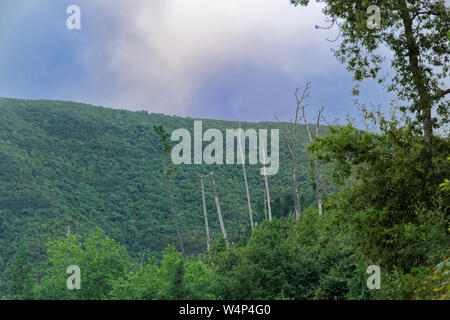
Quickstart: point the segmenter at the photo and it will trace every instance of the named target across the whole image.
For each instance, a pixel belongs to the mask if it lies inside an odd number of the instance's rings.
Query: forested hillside
[[[142,7],[142,1],[92,7],[84,3],[89,20],[81,30],[81,7],[74,5],[66,25],[70,32],[61,33],[62,19],[55,28],[58,38],[52,38],[46,23],[34,21],[31,15],[13,21],[10,35],[0,34],[5,41],[2,67],[2,96],[79,98],[119,107],[119,103],[138,105],[152,101],[160,108],[180,106],[191,116],[210,107],[217,118],[242,119],[268,119],[273,113],[294,118],[290,124],[278,121],[254,123],[203,119],[203,130],[219,129],[194,143],[193,150],[207,147],[203,160],[224,156],[218,150],[227,144],[226,129],[279,129],[280,165],[276,175],[266,174],[261,162],[275,154],[270,133],[266,150],[255,130],[253,148],[247,143],[245,153],[259,149],[252,164],[181,164],[170,157],[181,150],[170,138],[194,136],[196,119],[154,113],[119,110],[71,102],[0,98],[0,299],[89,300],[125,299],[330,300],[347,299],[450,300],[450,87],[450,14],[447,0],[356,1],[352,0],[288,0],[302,15],[290,17],[283,8],[249,1],[247,13],[238,1],[213,1],[219,7],[176,5]],[[319,51],[327,47],[354,78],[350,89],[348,74],[340,72]],[[342,119],[339,126],[320,126],[320,121],[327,112]],[[305,108],[311,103],[317,116],[311,126],[305,117]],[[286,90],[293,89],[296,99],[289,114]],[[311,82],[320,89],[310,98]],[[51,17],[40,8],[35,17]],[[350,90],[359,114],[351,107]],[[113,14],[110,19],[100,20],[105,12]],[[320,36],[309,36],[314,25]],[[315,20],[321,11],[326,19]],[[238,21],[252,24],[249,30]],[[259,11],[276,15],[259,16]]]
[[[176,236],[163,183],[159,142],[152,126],[162,124],[169,132],[178,128],[192,130],[194,119],[102,108],[70,102],[48,101],[29,101],[1,98],[0,106],[0,272],[4,271],[11,259],[21,246],[27,247],[32,263],[37,265],[45,259],[45,241],[68,233],[81,234],[99,225],[111,238],[126,246],[130,255],[136,260],[142,254],[159,257],[163,249],[170,244],[176,246]],[[179,218],[183,238],[188,255],[197,255],[206,249],[200,182],[196,175],[214,171],[221,206],[229,238],[233,243],[250,236],[250,224],[241,165],[208,166],[204,165],[183,165],[178,168],[174,184],[175,208]],[[282,216],[293,210],[289,189],[289,156],[280,137],[280,172],[269,178],[274,217]],[[302,125],[298,133],[298,179],[302,206],[308,206],[314,201],[313,172],[307,149],[308,141],[306,130]],[[261,223],[263,219],[264,178],[260,174],[261,165],[247,165],[247,173],[256,222]],[[219,225],[209,179],[205,179],[205,191],[213,240],[219,238]],[[203,129],[216,128],[221,130],[238,128],[238,122],[203,120]],[[277,123],[244,123],[241,128],[277,128]]]
[[[255,226],[251,233],[242,165],[180,165],[177,169],[172,188],[175,210],[188,259],[181,254],[165,188],[161,158],[161,130],[193,129],[193,119],[109,109],[68,102],[0,99],[0,153],[1,157],[0,222],[2,296],[17,299],[373,299],[448,299],[449,253],[448,220],[449,216],[448,177],[450,165],[448,137],[434,136],[432,170],[429,169],[422,138],[409,128],[380,116],[382,125],[379,133],[358,130],[350,122],[346,126],[321,128],[322,134],[311,143],[304,125],[297,132],[297,179],[302,214],[297,220],[292,193],[292,168],[287,147],[280,141],[280,171],[269,179],[273,219],[267,217],[264,177],[260,175],[260,165],[246,165]],[[207,251],[200,182],[198,176],[213,172],[230,243],[222,240],[210,180],[205,176],[206,204],[213,241],[211,249]],[[66,267],[72,265],[80,266],[83,276],[82,290],[66,290]],[[320,215],[317,205],[315,159],[319,160],[326,185],[324,196],[324,212]],[[367,267],[372,264],[382,267],[383,284],[380,290],[372,291],[366,286]],[[243,128],[278,128],[286,135],[289,124],[269,123],[241,123]],[[239,128],[239,123],[204,119],[203,128]]]

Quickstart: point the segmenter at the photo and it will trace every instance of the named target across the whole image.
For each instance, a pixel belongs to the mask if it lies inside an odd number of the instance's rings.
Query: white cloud
[[[111,29],[105,28],[100,42],[89,43],[85,50],[86,59],[96,60],[106,68],[98,74],[98,79],[114,74],[115,94],[107,104],[111,106],[148,106],[151,111],[185,114],[200,85],[219,68],[231,63],[245,64],[257,69],[285,73],[288,77],[309,76],[324,74],[337,64],[328,51],[330,45],[324,38],[330,34],[315,31],[314,25],[323,22],[320,6],[314,3],[307,8],[295,8],[286,0],[163,0],[155,1],[129,0],[125,1],[113,0],[101,0],[88,4],[96,6],[99,12],[107,13],[114,23]],[[98,21],[104,24],[104,18]]]

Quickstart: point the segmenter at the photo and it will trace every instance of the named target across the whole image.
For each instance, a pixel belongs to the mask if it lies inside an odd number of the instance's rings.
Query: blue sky
[[[325,40],[336,36],[336,30],[316,30],[313,25],[324,24],[319,3],[306,8],[296,8],[290,5],[288,0],[97,0],[24,0],[18,1],[0,0],[0,96],[33,99],[52,99],[76,101],[109,107],[215,119],[254,121],[274,120],[274,113],[282,120],[289,120],[295,111],[294,88],[304,86],[307,81],[312,81],[312,90],[308,108],[308,115],[312,122],[318,107],[325,106],[325,116],[330,123],[337,118],[343,120],[348,113],[356,117],[358,112],[351,95],[352,77],[331,53],[330,49],[338,45]],[[388,104],[388,98],[376,84],[366,83],[362,88],[360,101],[369,104]],[[67,30],[66,25],[66,8],[72,4],[80,5],[82,14],[80,30]]]

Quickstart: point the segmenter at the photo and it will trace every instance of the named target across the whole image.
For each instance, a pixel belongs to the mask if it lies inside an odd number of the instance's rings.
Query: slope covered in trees
[[[294,125],[271,123],[243,123],[209,120],[203,122],[203,128],[282,128],[284,133],[294,133],[281,144],[280,171],[268,181],[259,174],[260,166],[246,166],[245,189],[241,165],[182,165],[176,170],[166,161],[170,150],[169,133],[178,128],[193,129],[193,119],[107,109],[67,102],[0,99],[0,273],[4,270],[1,287],[7,298],[26,299],[364,299],[376,298],[399,299],[448,299],[450,290],[449,186],[450,164],[448,78],[449,66],[448,8],[444,0],[380,0],[368,10],[368,1],[324,0],[323,12],[331,25],[317,29],[339,28],[338,48],[333,53],[355,77],[354,95],[358,95],[360,81],[374,79],[397,96],[389,119],[362,106],[363,118],[374,125],[375,132],[360,131],[349,122],[346,126],[329,128],[313,138],[307,127],[299,125],[303,99],[298,96]],[[78,264],[83,271],[83,288],[78,291],[66,290],[66,266]],[[367,265],[374,265],[382,271],[382,286],[370,292],[365,285]],[[205,253],[204,207],[208,211],[213,240],[211,250]],[[200,177],[206,178],[210,171],[214,172],[213,191],[207,186],[205,204],[200,195]],[[332,177],[335,188],[323,193],[321,174],[326,178]],[[221,232],[230,242],[222,240],[214,207],[219,208],[219,198],[224,220],[220,217]],[[374,29],[366,15],[371,11],[382,15]],[[310,0],[290,0],[296,6],[309,6]]]
[[[247,166],[247,175],[256,225],[251,233],[246,194],[241,165],[206,166],[202,165],[179,166],[170,188],[187,256],[186,260],[178,247],[177,236],[162,179],[161,148],[157,128],[161,125],[169,131],[179,128],[192,128],[193,120],[148,113],[113,110],[66,102],[1,99],[1,204],[0,229],[3,293],[7,298],[26,299],[415,299],[447,298],[448,294],[449,214],[448,179],[450,168],[448,138],[435,136],[433,147],[433,170],[429,171],[423,138],[407,126],[379,117],[380,131],[376,133],[361,131],[352,126],[330,127],[307,147],[307,130],[302,125],[297,132],[297,176],[303,213],[297,222],[291,183],[291,158],[281,143],[280,174],[270,177],[273,221],[267,221],[263,204],[265,185],[259,166]],[[230,246],[222,239],[211,188],[205,188],[213,241],[212,249],[207,252],[202,200],[199,176],[214,173]],[[314,198],[315,162],[308,158],[314,153],[324,166],[328,182],[334,184],[324,201],[324,212],[320,216]],[[366,268],[373,264],[381,266],[383,280],[381,290],[369,291],[366,285]],[[66,290],[67,266],[77,264],[83,271],[82,290]],[[240,124],[205,119],[204,126],[222,129],[237,128]],[[284,124],[272,123],[242,123],[243,128],[275,128]]]
[[[48,238],[68,234],[83,234],[95,227],[100,227],[112,238],[125,246],[133,259],[138,260],[141,255],[159,257],[168,243],[177,247],[177,239],[164,187],[158,137],[153,129],[153,125],[163,125],[168,132],[184,127],[192,132],[194,119],[110,109],[69,102],[47,101],[31,101],[0,98],[0,272],[4,271],[14,255],[24,246],[28,249],[31,263],[38,264],[45,259],[45,244]],[[200,181],[197,175],[214,171],[218,193],[229,238],[233,243],[250,235],[247,201],[241,165],[208,166],[204,165],[179,165],[173,185],[174,202],[187,255],[196,255],[206,248]],[[285,146],[280,142],[280,169],[278,174],[269,178],[275,217],[284,215],[293,210],[293,204],[286,200],[290,168]],[[301,202],[305,207],[314,201],[313,179],[307,146],[306,129],[301,125],[298,131],[298,177]],[[263,219],[264,180],[260,173],[260,165],[247,165],[247,173],[252,205],[255,210],[255,222],[261,223]],[[214,239],[218,239],[220,230],[209,179],[205,179],[205,194],[210,227]],[[239,128],[238,122],[203,120],[203,131],[210,127],[222,130]],[[280,124],[268,122],[264,123],[241,123],[242,128],[277,128]]]

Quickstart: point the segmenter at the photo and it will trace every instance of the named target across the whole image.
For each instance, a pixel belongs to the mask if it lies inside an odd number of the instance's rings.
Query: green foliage
[[[303,218],[302,223],[290,222],[283,220],[275,219],[256,228],[245,247],[235,247],[229,250],[215,248],[207,258],[208,265],[212,267],[220,276],[218,286],[223,298],[228,299],[352,299],[370,298],[370,294],[365,287],[364,278],[364,272],[361,267],[362,262],[357,252],[352,248],[350,239],[343,231],[336,228],[331,215],[318,216],[317,211],[308,209]]]
[[[28,259],[28,253],[25,247],[21,247],[21,248],[16,255],[8,267],[5,272],[5,277],[7,280],[7,286],[9,289],[9,294],[11,299],[22,300],[27,300],[32,299],[33,295],[32,290],[34,285],[33,272],[32,267]]]
[[[450,208],[449,198],[437,187],[450,170],[450,166],[443,155],[448,154],[450,147],[447,140],[436,137],[434,147],[433,170],[428,169],[425,148],[420,137],[416,136],[408,127],[400,127],[396,121],[382,123],[381,133],[376,134],[358,130],[350,124],[339,128],[330,128],[329,134],[320,138],[310,148],[318,152],[322,160],[333,162],[333,175],[338,183],[346,184],[344,190],[334,195],[329,210],[335,211],[339,216],[339,222],[350,225],[356,234],[356,244],[366,259],[380,263],[387,270],[397,267],[406,272],[413,267],[432,264],[440,259],[449,245],[449,240],[446,230]]]
[[[441,184],[440,185],[441,189],[445,191],[450,191],[450,183],[449,179],[445,179],[443,183]],[[446,159],[450,162],[450,156]]]
[[[49,240],[48,245],[48,267],[42,280],[35,288],[35,297],[38,299],[55,299],[60,300],[73,299],[90,300],[105,299],[107,298],[115,280],[123,276],[130,270],[131,266],[130,260],[124,247],[118,244],[104,233],[101,229],[97,228],[89,233],[84,240],[75,235],[69,235],[62,239]],[[81,271],[81,290],[69,290],[67,287],[67,279],[69,275],[66,272],[68,266],[77,265]]]
[[[449,218],[450,206],[448,194],[439,185],[450,172],[450,167],[444,156],[450,152],[450,146],[447,138],[434,137],[432,146],[424,144],[424,139],[416,134],[409,126],[402,126],[394,119],[387,121],[380,115],[376,116],[368,114],[367,118],[379,124],[380,132],[374,133],[361,131],[350,125],[330,129],[328,134],[320,138],[311,146],[311,150],[316,151],[321,159],[333,164],[332,174],[337,183],[345,185],[343,190],[331,196],[327,210],[334,211],[340,224],[352,230],[355,236],[354,243],[366,261],[379,265],[382,269],[382,286],[376,297],[380,299],[436,299],[435,289],[446,290],[446,279],[440,284],[436,284],[438,276],[431,276],[433,266],[443,259],[448,253],[450,242],[447,229]],[[432,167],[429,166],[430,150],[432,155]]]
[[[170,154],[172,149],[172,145],[170,139],[170,133],[166,132],[163,126],[161,125],[154,125],[153,128],[154,130],[157,134],[159,138],[159,141],[162,147],[162,153],[163,157],[168,157]]]
[[[46,259],[46,242],[65,235],[69,226],[73,234],[83,234],[99,225],[112,239],[124,245],[133,261],[137,261],[144,249],[148,257],[161,258],[161,253],[168,244],[176,244],[177,238],[163,181],[159,136],[154,130],[154,126],[162,126],[169,132],[181,127],[193,132],[193,119],[162,115],[102,108],[70,102],[17,100],[0,98],[0,275],[23,244],[28,249],[30,261],[38,278],[42,277],[43,264]],[[238,242],[250,234],[246,194],[240,166],[179,165],[171,187],[183,242],[187,255],[196,256],[205,250],[204,223],[200,187],[196,175],[214,171],[223,216],[230,241]],[[307,138],[306,128],[301,125],[298,131],[298,176],[299,188],[305,207],[314,202],[313,191],[308,182],[308,156],[306,152]],[[289,155],[284,145],[280,145],[280,173],[270,178],[271,191],[275,195],[284,193],[290,172]],[[248,165],[247,172],[253,208],[263,201],[264,180],[260,173],[260,165]],[[206,188],[205,193],[212,240],[221,238],[218,218],[216,214],[211,188]],[[216,128],[225,133],[225,128],[239,128],[238,122],[211,120],[203,120],[203,129]],[[274,129],[287,124],[263,123],[241,123],[243,129],[254,128]],[[6,294],[7,281],[1,279],[0,292]],[[265,217],[261,210],[253,218],[259,222]]]
[[[435,268],[434,273],[431,278],[436,284],[433,290],[438,296],[438,300],[450,300],[450,258],[447,258],[438,264]]]
[[[375,1],[367,0],[362,1],[346,0],[324,0],[324,14],[334,21],[341,24],[339,48],[333,52],[339,61],[346,64],[347,69],[354,74],[354,80],[358,83],[365,79],[375,79],[381,84],[391,80],[386,87],[389,92],[396,92],[400,101],[407,103],[399,108],[404,114],[409,125],[419,130],[417,124],[423,124],[423,130],[427,143],[431,143],[432,129],[448,123],[450,119],[448,113],[449,101],[445,99],[447,93],[445,79],[448,78],[450,57],[448,49],[449,45],[448,30],[450,19],[449,9],[444,0],[418,0],[414,1],[402,0],[379,0]],[[376,5],[380,8],[381,20],[381,25],[379,29],[369,29],[366,24],[369,17],[366,11],[372,5]],[[389,50],[390,75],[381,73],[386,67],[385,49]],[[290,0],[295,5],[308,5],[310,0]],[[354,90],[354,94],[359,94],[358,85]],[[434,119],[433,110],[438,117]]]
[[[413,268],[407,273],[403,272],[400,270],[395,270],[389,273],[383,274],[381,290],[377,294],[377,299],[388,300],[406,300],[427,299],[431,299],[430,291],[427,276],[430,272],[430,268]]]
[[[149,259],[145,265],[140,268],[137,272],[133,271],[133,270],[113,283],[113,287],[110,293],[110,297],[113,299],[122,300],[139,300],[137,299],[148,300],[155,299],[158,295],[159,285],[159,281],[157,276],[158,266],[156,261]]]
[[[450,287],[449,283],[450,277],[450,259],[446,258],[434,267],[413,268],[407,273],[403,273],[399,269],[385,275],[382,287],[377,296],[378,299],[412,300],[448,300],[449,298]]]
[[[209,214],[213,238],[219,239],[202,260],[192,257],[204,250],[204,228],[198,184],[191,176],[209,169],[202,166],[182,166],[173,178],[174,202],[180,211],[180,226],[191,255],[187,260],[171,246],[160,254],[159,249],[176,240],[162,179],[159,144],[166,158],[170,150],[167,133],[161,123],[170,130],[179,127],[191,128],[192,120],[104,109],[69,103],[0,99],[0,118],[5,124],[0,130],[0,153],[3,169],[0,174],[0,270],[9,261],[2,285],[10,288],[10,298],[65,299],[371,299],[375,296],[365,286],[367,264],[379,264],[383,269],[382,288],[375,297],[386,299],[446,299],[448,290],[448,225],[449,199],[445,186],[438,186],[449,177],[450,163],[444,159],[450,152],[448,139],[435,137],[430,149],[410,126],[402,127],[395,120],[389,121],[379,118],[380,132],[372,133],[359,130],[350,125],[331,128],[309,147],[322,161],[331,163],[333,176],[340,187],[327,199],[323,217],[308,206],[314,203],[314,189],[310,185],[311,176],[310,163],[304,148],[307,143],[306,131],[300,130],[299,184],[305,213],[300,223],[292,220],[293,202],[285,181],[290,181],[289,156],[284,148],[280,155],[281,165],[279,174],[271,178],[273,222],[264,221],[263,193],[264,183],[258,168],[249,166],[247,172],[258,225],[250,235],[242,175],[239,166],[214,166],[225,221],[233,246],[228,251],[221,237],[216,216]],[[81,269],[81,290],[68,290],[66,268],[77,264]],[[228,122],[204,120],[204,126],[223,129],[234,125]],[[151,250],[150,257],[144,265],[135,264],[143,248]],[[208,212],[215,212],[211,192],[206,191]],[[23,235],[28,254],[15,245]],[[29,141],[14,130],[28,130]],[[273,122],[254,125],[270,129],[274,127]],[[47,256],[40,245],[48,238]],[[96,224],[103,228],[89,232]],[[431,148],[432,168],[428,163]]]
[[[175,251],[173,247],[168,247],[164,252],[161,265],[151,259],[141,268],[137,272],[131,271],[127,276],[116,281],[110,296],[114,299],[132,299],[136,300],[167,299],[171,300],[178,299],[215,299],[215,288],[216,276],[212,271],[207,269],[205,265],[202,261],[188,260],[184,260],[181,253]]]

